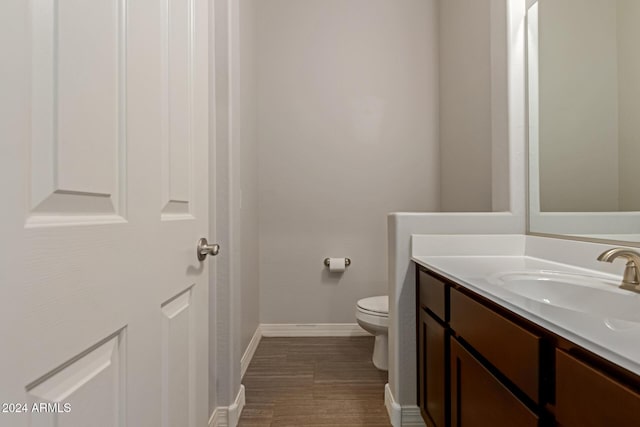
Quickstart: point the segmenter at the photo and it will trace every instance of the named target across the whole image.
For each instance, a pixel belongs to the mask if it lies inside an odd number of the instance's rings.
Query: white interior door
[[[208,266],[213,260],[197,261],[196,244],[199,237],[208,237],[207,104],[207,0],[3,0],[0,4],[0,400],[0,426],[113,427],[193,427],[207,424],[207,336]]]

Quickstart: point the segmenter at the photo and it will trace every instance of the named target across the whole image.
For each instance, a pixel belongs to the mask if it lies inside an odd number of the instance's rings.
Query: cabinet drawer
[[[476,359],[454,339],[451,339],[451,372],[452,380],[451,384],[452,426],[477,427],[489,426],[494,427],[534,427],[540,424],[539,417],[526,406],[514,395]]]
[[[526,330],[465,295],[452,288],[450,298],[450,324],[452,329],[509,379],[535,402],[540,404],[540,370],[541,338]]]
[[[418,278],[419,300],[420,307],[429,309],[432,312],[442,320],[444,321],[448,320],[446,317],[446,285],[442,282],[421,270],[418,270]]]
[[[624,386],[597,370],[568,354],[556,349],[556,418],[559,424],[565,427],[593,427],[610,426],[623,427],[640,426],[640,395]]]

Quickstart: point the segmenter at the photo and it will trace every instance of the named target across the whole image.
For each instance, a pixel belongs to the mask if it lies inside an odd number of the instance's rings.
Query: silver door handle
[[[198,240],[197,251],[197,256],[199,261],[204,261],[207,255],[217,256],[221,247],[217,244],[209,244],[206,238],[202,238]]]

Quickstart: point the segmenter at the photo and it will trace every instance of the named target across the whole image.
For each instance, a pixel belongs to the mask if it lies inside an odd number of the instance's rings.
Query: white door
[[[196,257],[196,240],[208,236],[207,135],[207,0],[1,0],[0,5],[0,401],[0,427],[47,426],[72,427],[201,427],[207,424],[207,331],[208,269],[214,261],[210,257],[202,263]]]

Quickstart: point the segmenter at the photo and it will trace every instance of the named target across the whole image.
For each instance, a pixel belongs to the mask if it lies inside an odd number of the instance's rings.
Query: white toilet
[[[362,299],[357,302],[356,313],[356,319],[358,324],[365,330],[375,336],[375,341],[372,359],[374,366],[381,370],[388,370],[388,296],[376,296]]]

